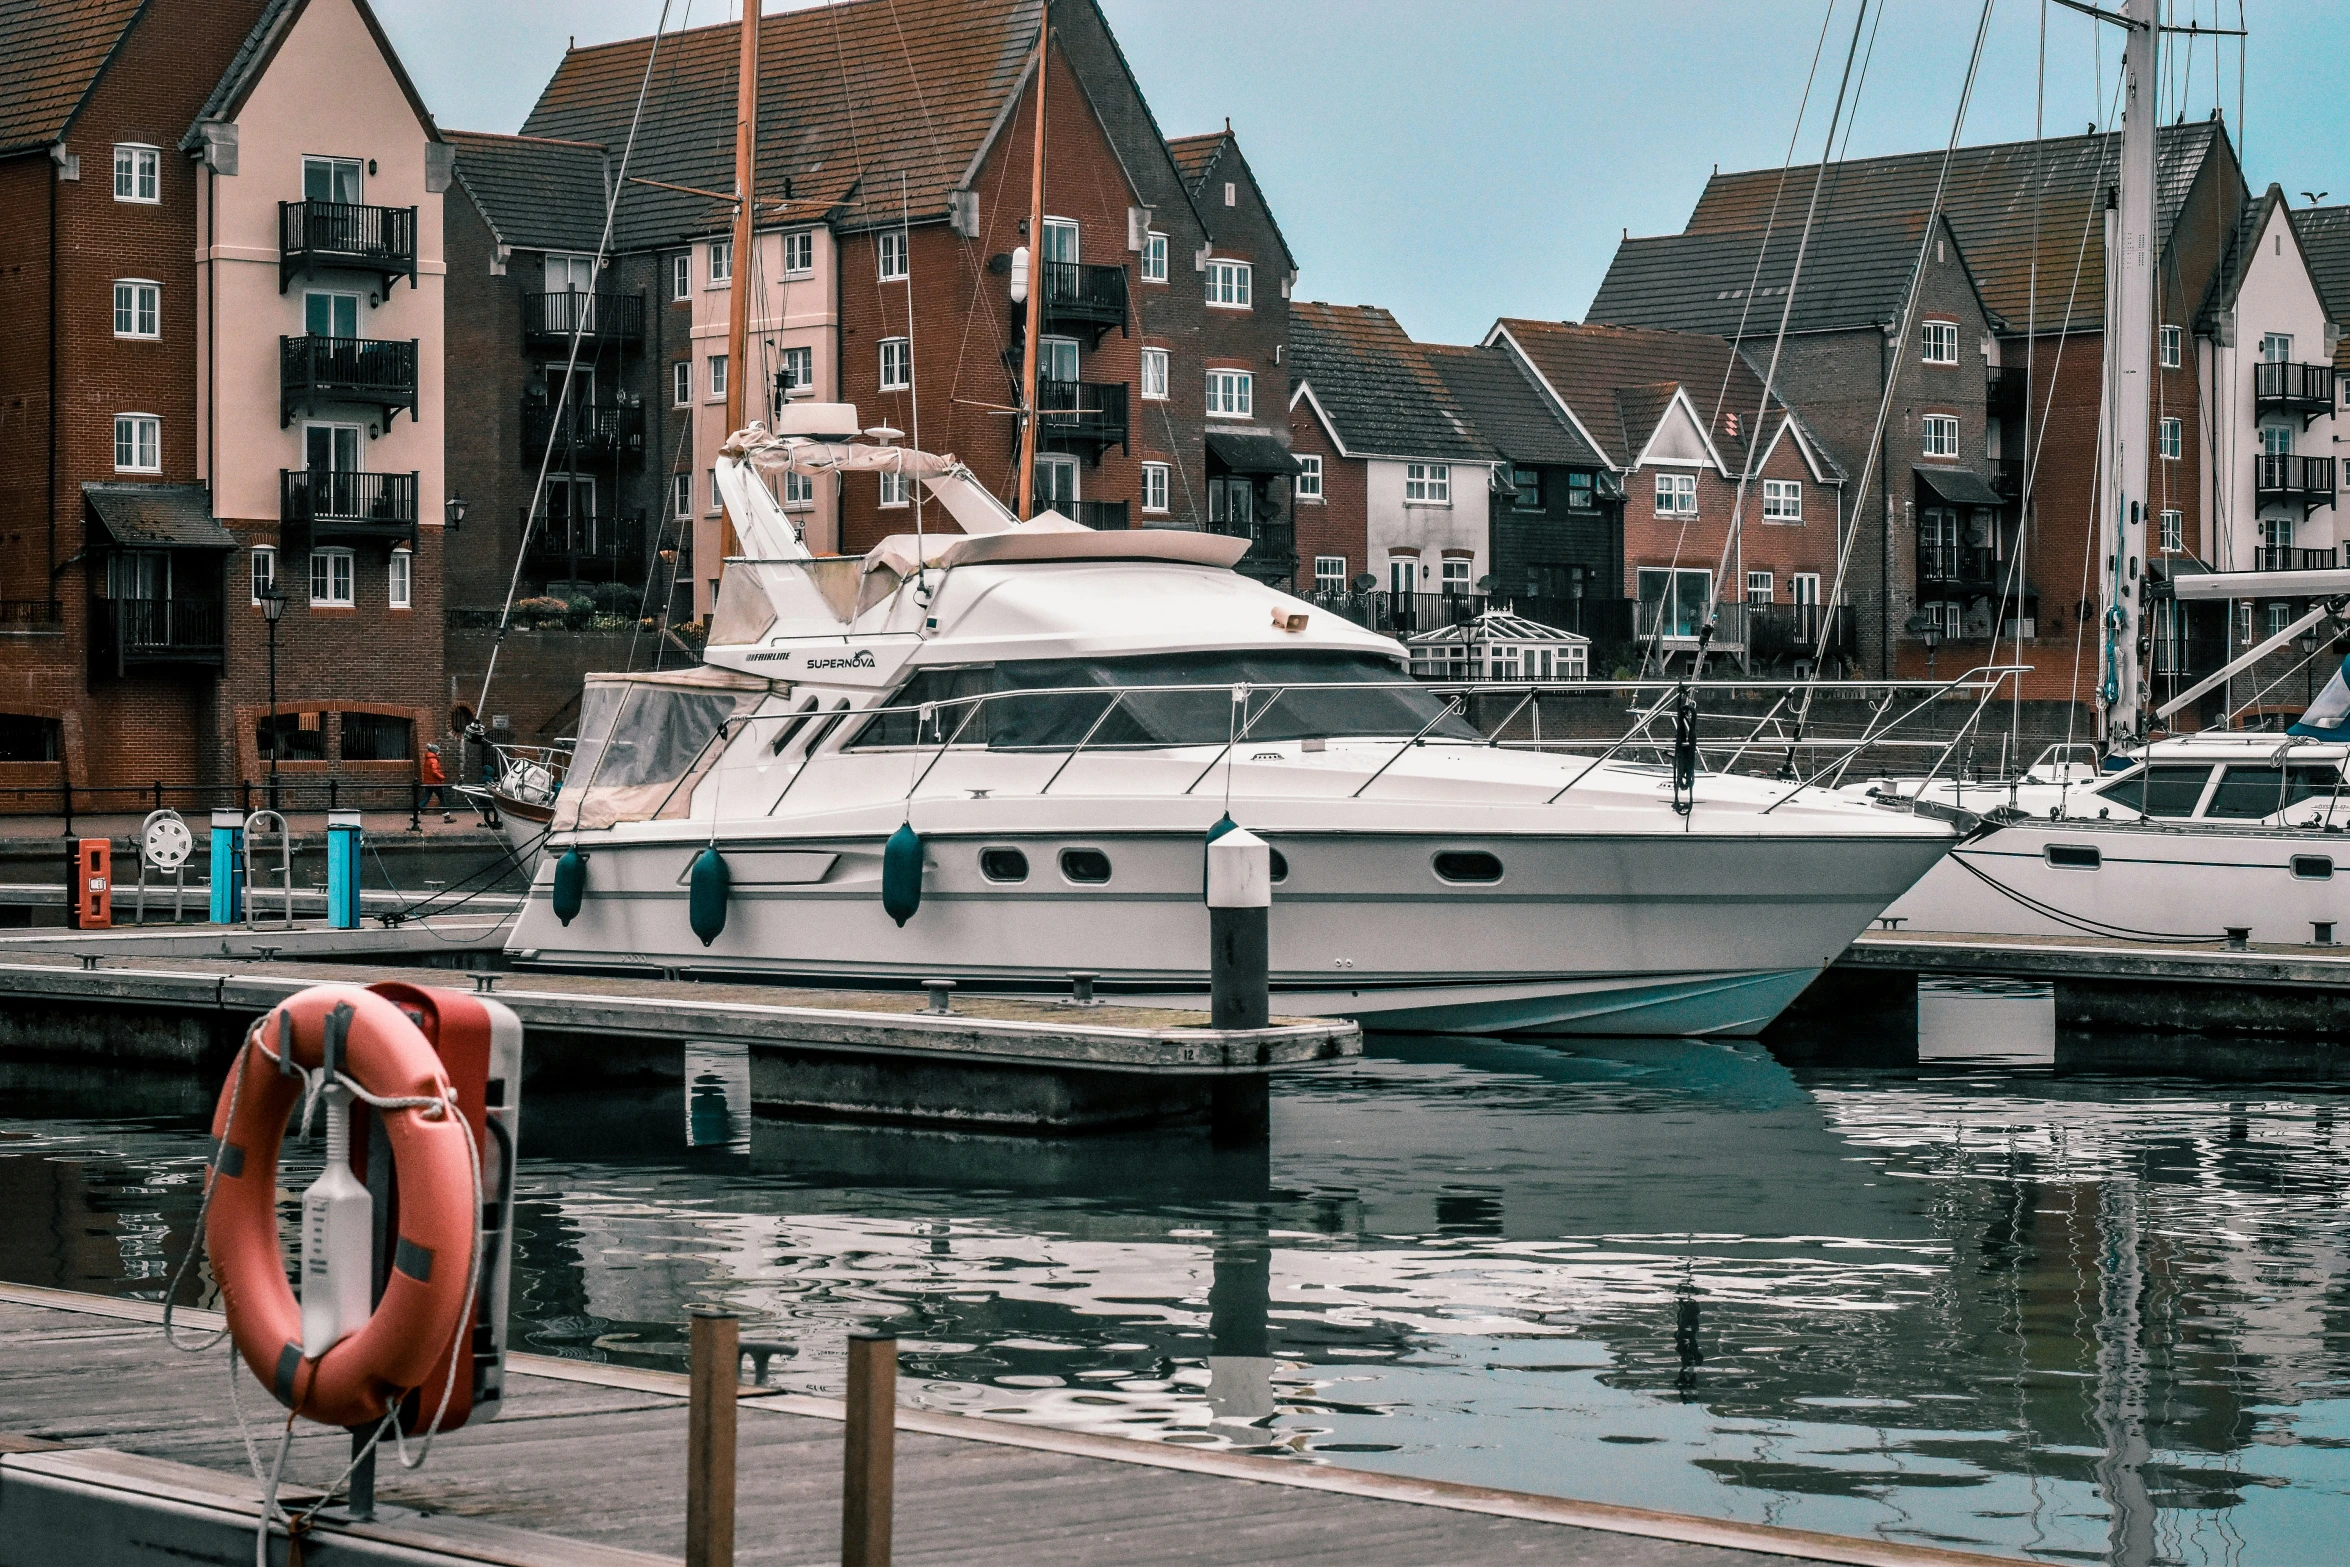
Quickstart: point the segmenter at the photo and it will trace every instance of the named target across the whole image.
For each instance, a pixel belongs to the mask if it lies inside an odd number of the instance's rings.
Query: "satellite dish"
[[[1374,574],[1365,571],[1351,579],[1350,586],[1355,593],[1369,593],[1377,589],[1378,579]]]

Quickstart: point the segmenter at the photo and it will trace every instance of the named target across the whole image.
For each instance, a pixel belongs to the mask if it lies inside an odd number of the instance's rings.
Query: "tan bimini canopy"
[[[602,829],[622,822],[682,818],[688,814],[694,789],[723,749],[722,732],[727,722],[752,712],[772,688],[770,681],[720,668],[705,666],[683,671],[589,674],[583,690],[577,746],[555,806],[553,830]]]

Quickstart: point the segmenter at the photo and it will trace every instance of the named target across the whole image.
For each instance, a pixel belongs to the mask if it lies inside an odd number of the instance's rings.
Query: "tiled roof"
[[[1357,456],[1491,462],[1497,454],[1466,422],[1446,383],[1389,312],[1377,307],[1291,302],[1288,353],[1292,379],[1310,384],[1315,401],[1330,419],[1344,448]]]
[[[143,0],[0,0],[0,153],[58,142],[139,10]]]
[[[1534,369],[1563,402],[1617,468],[1627,467],[1640,454],[1677,391],[1684,391],[1718,452],[1735,467],[1743,464],[1762,397],[1761,378],[1725,338],[1709,334],[1505,318],[1495,327],[1519,345]],[[1774,396],[1764,426],[1774,430],[1786,405]],[[1728,418],[1736,415],[1741,435],[1728,435]]]
[[[2034,255],[2038,255],[2038,330],[2094,329],[2102,318],[2104,262],[2102,212],[2104,193],[2118,178],[2119,134],[2107,133],[1962,148],[1952,155],[1942,203],[1987,307],[2021,332],[2030,312]],[[1830,166],[1816,221],[1823,223],[1878,222],[1928,212],[1942,171],[1943,153],[1937,151],[1854,160]],[[1714,175],[1685,226],[1689,234],[1802,227],[1818,164],[1785,170],[1764,169]],[[2157,225],[2167,244],[2175,221],[2207,160],[2222,153],[2235,186],[2218,208],[2232,219],[2245,195],[2223,125],[2209,120],[2159,128],[2157,143]],[[2191,302],[2201,302],[2205,278],[2179,279]]]
[[[113,541],[122,545],[228,550],[236,548],[236,539],[213,517],[209,493],[204,485],[148,482],[87,482],[81,487],[86,500]]]
[[[1168,147],[1188,188],[1195,194],[1227,142],[1229,133],[1224,130],[1205,134],[1169,139]]]
[[[516,247],[595,252],[600,239],[605,200],[605,150],[592,144],[451,130],[443,134],[456,150],[455,174],[503,244]]]
[[[2291,219],[2329,317],[2350,329],[2350,205],[2305,208],[2292,212]],[[2334,363],[2339,370],[2350,371],[2350,331],[2346,331],[2338,344]]]
[[[309,0],[268,0],[181,141],[182,150],[192,150],[201,145],[205,123],[234,120],[275,56],[276,51],[306,9]],[[350,0],[428,137],[438,139],[438,129],[367,0]]]
[[[845,201],[835,220],[851,227],[897,217],[902,192],[916,219],[940,218],[1008,109],[1032,59],[1041,0],[848,0],[764,16],[760,25],[759,195]],[[661,38],[630,174],[719,192],[732,189],[738,24],[726,23]],[[654,39],[641,38],[568,52],[522,128],[529,135],[602,144],[621,154]],[[701,197],[631,185],[620,205],[619,249],[642,248],[725,227],[725,206]]]
[[[1513,355],[1498,347],[1424,345],[1421,352],[1449,388],[1455,403],[1474,431],[1504,457],[1516,463],[1603,467],[1606,460],[1562,419]]]
[[[1800,223],[1765,231],[1699,232],[1623,241],[1586,315],[1591,321],[1709,333],[1751,342],[1777,333],[1784,310],[1791,333],[1876,327],[1899,316],[1917,260],[1926,215],[1920,212],[1884,221],[1816,224],[1805,247]],[[1793,269],[1799,247],[1804,251],[1800,278]]]

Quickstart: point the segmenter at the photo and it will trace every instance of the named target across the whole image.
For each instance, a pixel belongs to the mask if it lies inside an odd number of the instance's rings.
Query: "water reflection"
[[[1833,1066],[1735,1044],[1378,1040],[1368,1058],[1291,1081],[1275,1096],[1270,1147],[1230,1151],[1188,1134],[1043,1141],[749,1119],[740,1057],[698,1053],[667,1095],[536,1095],[526,1109],[514,1313],[521,1348],[679,1365],[684,1302],[720,1299],[800,1353],[775,1371],[789,1386],[836,1390],[845,1329],[889,1325],[903,1338],[908,1397],[997,1417],[1915,1541],[2127,1564],[2326,1559],[2350,1469],[2350,1354],[2340,1097],[2330,1086],[2086,1075],[2046,1065],[2031,995],[1959,995],[1901,1052],[1846,1049]],[[149,1290],[185,1243],[200,1147],[185,1122],[0,1121],[0,1275],[69,1287]]]

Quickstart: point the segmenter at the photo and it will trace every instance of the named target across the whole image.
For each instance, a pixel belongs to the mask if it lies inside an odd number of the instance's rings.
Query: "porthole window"
[[[2295,855],[2291,861],[2291,872],[2296,879],[2317,880],[2330,880],[2334,871],[2334,864],[2330,857],[2318,855]]]
[[[1482,851],[1446,851],[1436,854],[1433,862],[1435,873],[1443,880],[1456,883],[1483,884],[1498,882],[1503,876],[1503,866],[1494,854]]]
[[[990,881],[1015,883],[1025,881],[1030,873],[1026,855],[1017,848],[995,847],[981,850],[980,866],[983,876]]]
[[[771,754],[780,756],[789,744],[802,730],[819,707],[821,699],[811,694],[792,716],[779,726],[771,745]]]
[[[2048,844],[2044,849],[2046,861],[2051,867],[2095,869],[2101,867],[2101,850],[2095,845]]]
[[[1071,882],[1082,884],[1102,884],[1110,881],[1112,873],[1111,863],[1107,855],[1098,849],[1080,848],[1063,850],[1059,857],[1060,868],[1065,878]]]
[[[1270,879],[1275,883],[1285,882],[1289,874],[1288,862],[1280,850],[1269,848]]]

